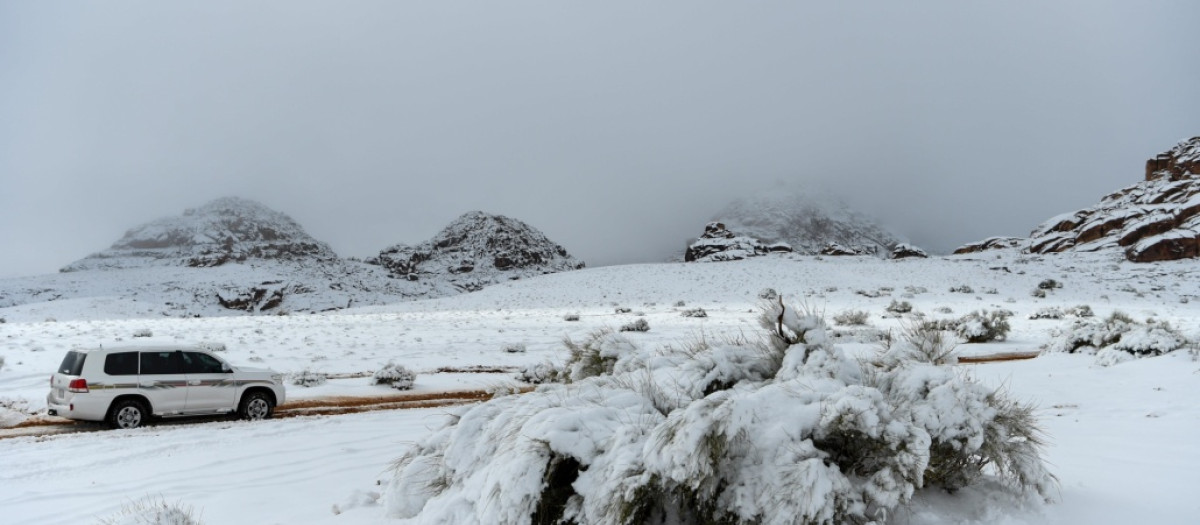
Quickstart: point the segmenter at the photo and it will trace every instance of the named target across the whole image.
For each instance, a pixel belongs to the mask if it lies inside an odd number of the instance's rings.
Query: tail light
[[[78,378],[70,381],[68,387],[68,391],[76,393],[85,393],[89,392],[88,385],[86,379]]]

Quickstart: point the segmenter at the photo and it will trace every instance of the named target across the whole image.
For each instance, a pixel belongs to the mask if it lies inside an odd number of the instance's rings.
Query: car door
[[[187,398],[185,411],[189,413],[207,413],[233,410],[235,406],[237,389],[232,372],[221,360],[207,353],[182,351],[181,354],[187,378]]]
[[[185,409],[187,393],[186,375],[184,371],[180,352],[176,350],[163,350],[159,351],[141,351],[140,356],[140,372],[138,378],[138,389],[152,403],[152,411],[157,414],[178,414]]]

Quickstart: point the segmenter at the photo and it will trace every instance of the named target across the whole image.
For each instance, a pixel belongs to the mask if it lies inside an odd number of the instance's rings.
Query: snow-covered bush
[[[137,329],[133,331],[132,336],[134,338],[139,338],[152,337],[153,335],[152,331],[147,328],[140,328],[142,329]]]
[[[1105,320],[1094,320],[1080,319],[1065,329],[1051,346],[1052,350],[1071,353],[1080,352],[1090,353],[1105,350],[1121,351],[1134,356],[1155,356],[1174,351],[1186,345],[1188,341],[1167,322],[1139,324],[1129,316],[1119,311],[1115,311]],[[1098,362],[1103,357],[1103,364],[1115,364],[1119,362],[1111,356],[1104,357],[1098,352],[1097,356]]]
[[[223,352],[227,350],[226,344],[218,342],[200,342],[197,346],[205,350],[212,352]]]
[[[758,294],[758,298],[763,300],[772,301],[776,300],[779,296],[777,291],[772,288],[765,288],[760,290]]]
[[[890,304],[886,307],[886,311],[897,314],[901,314],[911,312],[913,308],[911,304],[907,301],[900,301],[892,300]]]
[[[563,316],[564,321],[573,322],[580,320],[580,315],[576,313],[568,313]]]
[[[885,342],[883,349],[878,360],[891,366],[904,361],[913,361],[935,365],[953,364],[957,362],[957,358],[953,356],[956,345],[946,337],[947,331],[939,329],[936,324],[926,323],[904,326],[899,339],[890,339]]]
[[[618,358],[623,355],[635,352],[637,348],[625,337],[614,333],[608,329],[600,329],[589,334],[586,340],[579,344],[566,337],[563,342],[568,351],[568,357],[564,367],[563,380],[568,382],[577,381],[590,377],[607,374],[611,374]]]
[[[970,294],[974,293],[974,289],[969,286],[964,284],[958,286],[952,287],[948,290],[952,293],[957,293]]]
[[[327,374],[321,372],[317,372],[306,369],[293,374],[291,378],[292,384],[296,386],[309,387],[318,386],[324,384],[327,380]]]
[[[521,343],[508,343],[501,347],[502,351],[509,353],[523,353],[527,351],[525,344]]]
[[[1073,307],[1066,310],[1066,314],[1072,316],[1080,318],[1087,318],[1094,317],[1094,313],[1092,309],[1089,305],[1084,304]]]
[[[1035,289],[1031,292],[1031,296],[1037,298],[1045,298],[1046,294],[1045,290],[1038,288],[1036,289]]]
[[[370,384],[375,385],[380,384],[387,385],[399,390],[406,390],[411,389],[415,381],[417,374],[406,367],[389,361],[385,366],[374,372],[370,380]]]
[[[833,319],[836,325],[840,325],[859,326],[868,324],[869,315],[866,311],[858,310],[847,310],[834,315]]]
[[[633,309],[626,307],[618,307],[614,309],[614,313],[619,314],[631,313]]]
[[[982,310],[970,313],[962,317],[958,322],[955,330],[957,334],[969,343],[983,343],[991,341],[1004,341],[1011,327],[1008,322],[1011,313],[1004,310],[998,310],[992,311]]]
[[[624,332],[646,332],[650,330],[650,327],[648,323],[645,319],[638,319],[634,321],[621,326],[619,331]]]
[[[174,503],[169,503],[158,497],[149,497],[129,503],[114,515],[99,520],[98,525],[199,525],[203,522],[194,516],[194,510],[189,506],[178,502]]]
[[[532,384],[539,384],[551,382],[557,382],[562,380],[564,373],[562,369],[549,362],[530,364],[522,369],[516,376],[517,380]]]
[[[1031,320],[1037,320],[1044,319],[1057,320],[1062,319],[1065,315],[1061,309],[1057,307],[1044,307],[1032,313],[1027,317]]]
[[[564,384],[548,384],[522,396],[506,396],[465,408],[396,461],[386,497],[388,515],[398,518],[421,516],[426,523],[593,524],[688,523],[711,524],[787,523],[816,524],[884,522],[924,488],[952,490],[973,485],[981,491],[1007,490],[1049,498],[1056,483],[1041,459],[1042,439],[1031,410],[951,369],[908,358],[867,362],[852,359],[827,340],[821,318],[776,303],[764,310],[765,341],[700,342],[645,351],[601,332],[584,344],[610,356],[607,369]]]
[[[704,318],[708,317],[707,312],[702,308],[696,307],[698,308],[689,309],[681,311],[681,316],[685,317]]]
[[[0,355],[0,369],[3,369],[5,363],[5,359],[4,356]]]

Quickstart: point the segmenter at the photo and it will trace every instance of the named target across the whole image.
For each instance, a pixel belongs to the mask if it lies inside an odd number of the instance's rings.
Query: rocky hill
[[[494,283],[531,276],[584,268],[584,263],[574,258],[561,246],[551,241],[540,231],[519,220],[477,211],[462,215],[429,240],[414,246],[398,244],[383,250],[376,256],[365,261],[386,269],[392,276],[418,282],[433,280],[445,281],[464,291],[474,291]]]
[[[1200,257],[1200,137],[1193,137],[1147,161],[1144,180],[1106,196],[1095,206],[1054,217],[1040,224],[1024,243],[1006,242],[1010,246],[1023,244],[1023,248],[1033,253],[1050,253],[1068,251],[1122,250],[1128,261],[1145,262]],[[982,250],[995,243],[975,243],[960,248],[955,253],[968,253]]]
[[[817,254],[831,245],[839,246],[855,253],[887,254],[903,240],[880,226],[876,220],[860,212],[850,209],[843,201],[823,191],[810,191],[806,188],[780,186],[753,196],[735,201],[714,216],[712,220],[720,222],[737,235],[757,239],[765,244],[785,243],[798,253]]]
[[[327,245],[311,237],[292,219],[255,201],[233,197],[228,197],[212,201],[200,207],[186,210],[181,216],[162,218],[131,229],[108,249],[91,255],[61,268],[61,272],[155,266],[213,267],[229,263],[253,260],[332,261],[338,257]]]
[[[561,247],[519,220],[475,212],[462,216],[429,241],[412,247],[397,244],[367,262],[339,258],[328,245],[311,237],[291,218],[251,200],[225,197],[186,211],[183,215],[160,219],[131,229],[110,248],[65,266],[59,274],[0,280],[0,309],[13,319],[37,319],[44,311],[79,319],[114,311],[125,317],[164,316],[184,317],[238,314],[275,314],[324,311],[457,294],[507,280],[584,267]]]
[[[776,243],[768,245],[757,239],[744,236],[739,236],[728,230],[723,223],[713,222],[706,225],[704,233],[686,249],[684,262],[713,262],[739,260],[749,257],[759,256],[775,252],[791,252],[792,248],[785,243]]]

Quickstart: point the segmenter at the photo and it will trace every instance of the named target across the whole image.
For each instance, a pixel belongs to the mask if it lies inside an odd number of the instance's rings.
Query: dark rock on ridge
[[[739,236],[728,230],[724,224],[719,222],[710,222],[705,227],[705,232],[685,250],[685,262],[711,262],[735,260],[740,260],[749,257],[759,256],[775,252],[792,252],[791,247],[785,243],[778,243],[766,244],[759,240],[746,236]]]
[[[462,290],[473,291],[493,283],[535,275],[580,269],[586,265],[571,256],[563,247],[551,241],[540,231],[517,219],[475,211],[461,216],[429,240],[414,246],[398,244],[381,251],[377,256],[367,259],[367,263],[382,266],[394,277],[414,281],[443,277]]]

